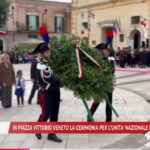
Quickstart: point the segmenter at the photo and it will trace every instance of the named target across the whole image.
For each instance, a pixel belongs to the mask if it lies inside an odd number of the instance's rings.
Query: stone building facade
[[[6,28],[7,35],[5,36],[0,36],[0,40],[3,45],[3,50],[11,50],[14,46],[19,44],[20,42],[30,40],[30,38],[35,38],[40,39],[40,37],[38,33],[38,27],[42,25],[46,26],[51,37],[52,36],[60,36],[61,34],[65,34],[70,35],[71,33],[71,3],[54,2],[38,0],[12,0],[9,9],[9,13]]]
[[[116,50],[118,46],[121,47],[126,47],[130,46],[135,49],[139,49],[140,47],[146,45],[144,46],[149,45],[150,33],[150,0],[73,0],[72,9],[72,22],[71,20],[72,34],[74,34],[79,36],[82,38],[87,40],[92,47],[101,42],[107,42],[107,37],[108,32],[113,30],[114,28],[114,22],[118,22],[119,26],[117,34],[113,34],[114,36],[112,43],[112,47]],[[82,26],[87,26],[88,30],[85,30],[84,34],[81,34]],[[144,20],[145,25],[141,24],[142,20]]]

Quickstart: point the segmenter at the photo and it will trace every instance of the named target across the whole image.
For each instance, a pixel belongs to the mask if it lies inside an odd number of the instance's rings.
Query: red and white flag
[[[147,19],[142,17],[141,16],[140,24],[145,27],[147,26]]]
[[[5,36],[6,36],[6,31],[5,31],[2,29],[0,29],[0,35]]]
[[[84,34],[86,29],[82,24],[81,30],[81,34]]]

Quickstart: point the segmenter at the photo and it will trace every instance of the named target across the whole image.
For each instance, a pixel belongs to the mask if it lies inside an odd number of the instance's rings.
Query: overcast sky
[[[65,2],[71,2],[71,0],[45,0],[48,1],[52,1]]]

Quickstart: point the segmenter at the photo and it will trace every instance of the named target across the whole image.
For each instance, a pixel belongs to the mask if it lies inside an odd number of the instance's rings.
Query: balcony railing
[[[38,32],[38,27],[34,27],[34,28],[30,26],[16,26],[16,31],[21,32]]]

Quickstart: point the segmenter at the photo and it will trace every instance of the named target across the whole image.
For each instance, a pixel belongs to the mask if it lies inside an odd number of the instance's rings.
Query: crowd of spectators
[[[31,54],[26,53],[22,53],[16,52],[12,50],[13,51],[5,51],[5,53],[7,53],[9,55],[11,63],[13,64],[26,63],[31,63],[34,58],[35,57]]]
[[[148,48],[142,48],[139,50],[133,49],[129,47],[127,48],[128,47],[121,49],[118,47],[119,48],[115,51],[114,52],[115,57],[116,61],[116,64],[120,66],[122,68],[124,68],[128,66],[131,67],[139,67],[141,68],[150,67],[150,47]]]

